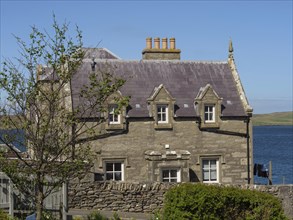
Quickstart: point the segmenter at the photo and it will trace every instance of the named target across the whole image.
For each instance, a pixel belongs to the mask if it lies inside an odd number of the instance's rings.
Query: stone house
[[[92,181],[157,182],[195,182],[233,184],[249,183],[253,181],[252,168],[253,161],[252,128],[250,121],[252,114],[252,109],[249,105],[234,62],[232,42],[230,41],[228,59],[222,62],[180,61],[180,50],[175,48],[175,38],[163,38],[161,43],[160,38],[155,38],[153,47],[151,38],[146,38],[146,47],[142,52],[142,59],[135,61],[123,60],[106,49],[98,49],[88,48],[83,64],[72,80],[71,84],[72,104],[73,108],[83,103],[78,94],[83,85],[87,83],[88,74],[93,70],[105,71],[109,68],[115,76],[123,78],[127,81],[115,96],[131,96],[129,105],[118,114],[114,112],[117,107],[114,96],[107,101],[108,113],[102,116],[108,121],[102,125],[102,130],[113,135],[91,142],[91,145],[98,158],[93,169]]]

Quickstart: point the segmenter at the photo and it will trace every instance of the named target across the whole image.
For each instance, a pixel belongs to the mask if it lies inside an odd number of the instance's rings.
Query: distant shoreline
[[[291,112],[278,112],[266,114],[257,114],[253,115],[252,120],[253,127],[254,126],[279,126],[286,125],[293,126],[293,111]]]

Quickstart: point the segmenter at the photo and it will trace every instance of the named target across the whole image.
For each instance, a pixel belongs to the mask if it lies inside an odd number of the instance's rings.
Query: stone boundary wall
[[[154,182],[156,183],[139,183],[117,182],[81,182],[77,183],[70,183],[68,186],[68,203],[69,209],[83,209],[90,210],[92,209],[110,211],[132,212],[151,213],[163,207],[164,194],[169,189],[176,184]],[[263,192],[269,193],[277,197],[281,200],[286,215],[293,219],[293,185],[274,185],[270,186],[264,185],[229,185],[232,186],[244,189],[257,190]]]
[[[259,191],[268,193],[279,198],[281,200],[283,208],[285,213],[289,218],[293,220],[293,184],[289,184],[291,185],[262,185],[246,186],[247,189],[251,189],[252,190],[254,189]]]
[[[121,182],[102,182],[88,183],[82,182],[84,183],[70,183],[68,187],[68,205],[69,209],[96,209],[108,211],[137,212],[141,212],[150,213],[155,211],[163,206],[164,193],[175,184],[152,183],[152,184],[131,183]]]

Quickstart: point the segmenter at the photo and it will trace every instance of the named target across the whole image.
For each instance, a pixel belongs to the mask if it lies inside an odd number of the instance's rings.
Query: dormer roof
[[[170,100],[171,99],[172,101],[176,101],[175,100],[169,92],[164,86],[165,85],[161,84],[157,87],[155,87],[150,96],[147,100],[147,101],[151,101],[155,100],[157,96],[161,91],[161,90],[165,90],[164,91]]]
[[[208,84],[205,86],[200,88],[200,89],[195,99],[195,100],[199,100],[203,99],[203,98],[206,94],[208,91],[209,90],[211,89],[214,95],[217,99],[221,99],[217,93],[212,87],[210,84]]]

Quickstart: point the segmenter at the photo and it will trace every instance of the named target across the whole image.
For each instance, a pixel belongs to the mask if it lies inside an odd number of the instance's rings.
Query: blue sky
[[[285,111],[292,111],[292,52],[293,48],[292,43],[292,0],[288,1],[92,1],[11,1],[0,0],[1,6],[1,47],[0,51],[1,61],[5,57],[11,58],[19,56],[16,42],[12,34],[27,40],[30,32],[30,26],[34,25],[42,29],[50,30],[52,22],[52,16],[54,12],[60,24],[65,20],[69,22],[73,35],[76,24],[83,31],[84,45],[88,47],[105,47],[123,59],[130,60],[141,60],[141,52],[145,47],[145,37],[176,37],[176,48],[181,49],[181,60],[205,60],[226,61],[228,56],[228,42],[232,37],[234,49],[234,56],[239,74],[250,103],[254,109],[254,113],[265,113]]]

